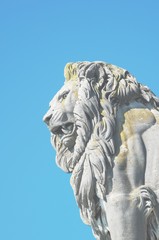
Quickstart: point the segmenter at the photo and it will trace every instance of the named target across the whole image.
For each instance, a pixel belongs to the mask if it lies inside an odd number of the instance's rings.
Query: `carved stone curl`
[[[77,203],[80,209],[81,218],[86,224],[91,225],[94,235],[97,240],[159,240],[159,99],[145,86],[137,82],[135,78],[127,71],[113,65],[102,62],[78,62],[67,64],[65,68],[65,83],[50,103],[50,108],[44,117],[44,120],[47,124],[51,133],[51,141],[57,152],[56,161],[58,166],[67,172],[72,172],[71,183]]]

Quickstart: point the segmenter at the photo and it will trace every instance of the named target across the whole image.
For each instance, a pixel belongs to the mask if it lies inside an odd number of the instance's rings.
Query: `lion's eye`
[[[67,95],[66,92],[62,97],[64,100],[67,96]]]
[[[65,92],[59,96],[59,101],[61,101],[65,99],[66,99],[67,96],[69,92],[68,90],[67,92]]]

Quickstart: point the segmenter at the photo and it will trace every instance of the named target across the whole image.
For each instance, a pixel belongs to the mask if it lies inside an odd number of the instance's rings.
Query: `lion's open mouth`
[[[50,131],[55,135],[58,135],[62,141],[63,140],[65,139],[63,138],[70,137],[73,135],[73,134],[75,130],[75,124],[71,122],[69,122],[65,123],[66,124],[56,126],[50,127]]]

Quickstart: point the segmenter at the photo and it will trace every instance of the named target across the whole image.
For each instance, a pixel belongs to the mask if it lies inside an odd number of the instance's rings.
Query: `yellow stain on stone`
[[[154,124],[155,124],[156,120],[152,112],[148,109],[140,109],[135,108],[137,109],[132,109],[128,111],[124,114],[125,121],[123,126],[123,130],[121,133],[121,140],[124,141],[128,138],[132,136],[134,134],[142,133]]]
[[[64,74],[66,81],[73,80],[77,79],[77,64],[75,63],[69,63],[67,64],[66,65],[64,70]]]
[[[137,109],[131,109],[124,113],[124,122],[122,127],[122,131],[120,133],[121,144],[118,156],[116,156],[115,161],[119,164],[120,168],[123,168],[123,170],[126,166],[127,158],[129,150],[127,145],[128,139],[135,135],[135,134],[139,134],[140,135],[149,128],[156,123],[156,120],[153,113],[148,109],[140,109],[135,108]]]
[[[122,142],[122,143],[126,141],[127,139],[126,135],[124,131],[123,130],[120,134]]]

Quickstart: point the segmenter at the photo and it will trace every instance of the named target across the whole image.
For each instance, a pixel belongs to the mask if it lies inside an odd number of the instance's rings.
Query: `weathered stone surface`
[[[65,68],[65,83],[50,103],[50,108],[44,117],[44,120],[47,124],[51,133],[51,141],[57,152],[56,162],[64,171],[72,173],[71,179],[71,183],[77,203],[80,209],[81,217],[84,223],[91,225],[96,240],[159,240],[159,99],[145,86],[137,82],[135,78],[127,71],[116,66],[101,62],[78,62],[67,64]]]

